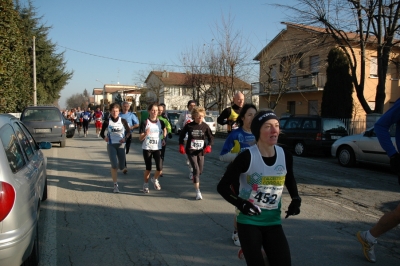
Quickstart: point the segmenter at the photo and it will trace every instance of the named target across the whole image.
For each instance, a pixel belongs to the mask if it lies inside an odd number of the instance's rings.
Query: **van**
[[[296,155],[303,156],[312,151],[322,151],[325,155],[330,155],[331,145],[338,139],[348,135],[348,134],[345,124],[340,119],[334,118],[324,118],[317,116],[292,116],[288,117],[284,117],[280,119],[280,134],[277,142],[282,146],[285,146],[294,151]]]

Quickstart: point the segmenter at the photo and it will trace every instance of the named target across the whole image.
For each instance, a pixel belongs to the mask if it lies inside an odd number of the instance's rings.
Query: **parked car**
[[[59,143],[61,147],[65,147],[66,143],[66,131],[67,131],[64,117],[63,116],[58,108],[54,106],[29,106],[24,109],[21,115],[20,119],[27,127],[37,142],[41,142],[44,141],[54,143]]]
[[[65,123],[67,132],[66,133],[66,138],[72,138],[74,136],[76,127],[75,128],[75,124],[69,120],[64,118],[65,121],[63,122]]]
[[[0,265],[38,265],[39,261],[39,228],[38,223],[41,201],[47,200],[47,180],[46,171],[47,161],[41,150],[51,148],[51,143],[45,142],[37,143],[32,136],[29,131],[20,120],[11,115],[5,114],[0,114],[0,187],[1,191],[0,204]]]
[[[375,132],[373,127],[360,134],[353,135],[341,138],[334,142],[331,149],[331,154],[338,159],[339,164],[346,167],[352,167],[358,162],[370,163],[386,165],[390,165],[390,160],[386,153],[381,146],[378,140]],[[395,146],[395,126],[391,126],[390,130],[391,140]]]
[[[213,117],[211,116],[205,116],[204,118],[204,122],[209,126],[213,135],[215,135],[216,131],[216,122],[215,122]]]
[[[278,143],[283,146],[287,146],[288,148],[293,149],[296,155],[301,156],[305,156],[310,151],[320,151],[329,156],[331,151],[331,146],[336,140],[348,135],[345,124],[340,119],[328,118],[324,118],[317,116],[291,116],[289,117],[280,118],[280,124],[281,132],[279,136]]]
[[[167,110],[166,113],[171,125],[172,131],[173,133],[178,134],[179,134],[180,129],[178,125],[177,124],[180,115],[182,111],[174,110]]]

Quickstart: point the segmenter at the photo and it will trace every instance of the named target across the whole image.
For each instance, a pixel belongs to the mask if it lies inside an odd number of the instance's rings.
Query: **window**
[[[319,62],[320,64],[319,56],[317,55],[313,56],[311,56],[310,59],[310,72],[313,73],[318,73],[319,71]]]
[[[22,168],[25,164],[25,160],[16,136],[15,135],[13,130],[11,126],[7,124],[0,129],[0,138],[6,154],[11,170],[15,173]]]
[[[25,153],[25,154],[29,161],[30,160],[34,154],[34,152],[30,143],[30,142],[20,126],[16,123],[14,123],[14,128],[17,136],[20,142],[22,149]]]
[[[287,112],[293,115],[295,114],[295,106],[296,102],[294,101],[288,101],[287,104]]]
[[[378,76],[378,69],[377,71],[378,62],[377,57],[371,57],[370,60],[370,77],[377,78]]]
[[[308,103],[308,114],[311,115],[318,115],[318,101],[316,100],[309,100]]]

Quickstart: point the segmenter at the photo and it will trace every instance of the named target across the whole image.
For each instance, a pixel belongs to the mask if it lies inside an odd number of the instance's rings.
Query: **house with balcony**
[[[316,27],[283,22],[286,27],[253,58],[260,63],[259,82],[252,83],[252,93],[259,96],[259,108],[274,108],[276,113],[280,116],[286,114],[299,114],[320,115],[322,96],[326,80],[327,59],[329,51],[337,45],[331,37],[327,34],[325,29]],[[387,74],[386,89],[385,112],[400,97],[399,84],[399,63],[398,55],[400,51],[399,47],[394,47],[392,53]],[[367,49],[366,77],[364,91],[364,95],[370,107],[374,110],[376,89],[378,83],[377,72],[377,56],[373,43]],[[353,117],[365,118],[366,114],[362,108],[354,90],[353,95]],[[361,60],[359,50],[353,46],[359,61]],[[355,33],[347,33],[356,37]]]
[[[219,90],[216,85],[215,78],[205,74],[196,74],[162,71],[151,71],[145,81],[147,90],[146,99],[148,103],[156,102],[165,103],[167,110],[187,110],[187,102],[192,99],[200,99],[199,105],[204,107],[210,111],[218,111],[217,99]],[[233,78],[233,91],[230,91],[232,95],[238,91],[242,92],[245,96],[246,102],[252,102],[251,85],[237,78]],[[219,100],[223,102],[223,106],[229,106],[232,98],[228,97]]]

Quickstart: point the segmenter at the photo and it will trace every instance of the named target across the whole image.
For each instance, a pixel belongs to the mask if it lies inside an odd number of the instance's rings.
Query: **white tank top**
[[[161,137],[163,132],[161,126],[160,120],[158,118],[156,123],[153,123],[147,119],[146,121],[147,123],[145,128],[144,131],[145,133],[149,128],[151,133],[147,135],[144,140],[142,144],[142,149],[147,150],[161,150],[162,146],[162,137]]]
[[[284,152],[282,148],[276,145],[275,146],[277,156],[275,164],[271,166],[266,165],[260,153],[257,145],[253,145],[249,149],[251,156],[250,166],[246,173],[243,173],[240,177],[239,197],[248,200],[262,209],[272,210],[279,208],[285,181],[285,177],[287,172]]]
[[[125,133],[125,129],[123,124],[121,118],[119,117],[117,122],[113,122],[110,117],[109,121],[108,128],[107,127],[108,132],[107,134],[109,139],[108,143],[111,144],[118,144],[121,139],[124,138]]]

